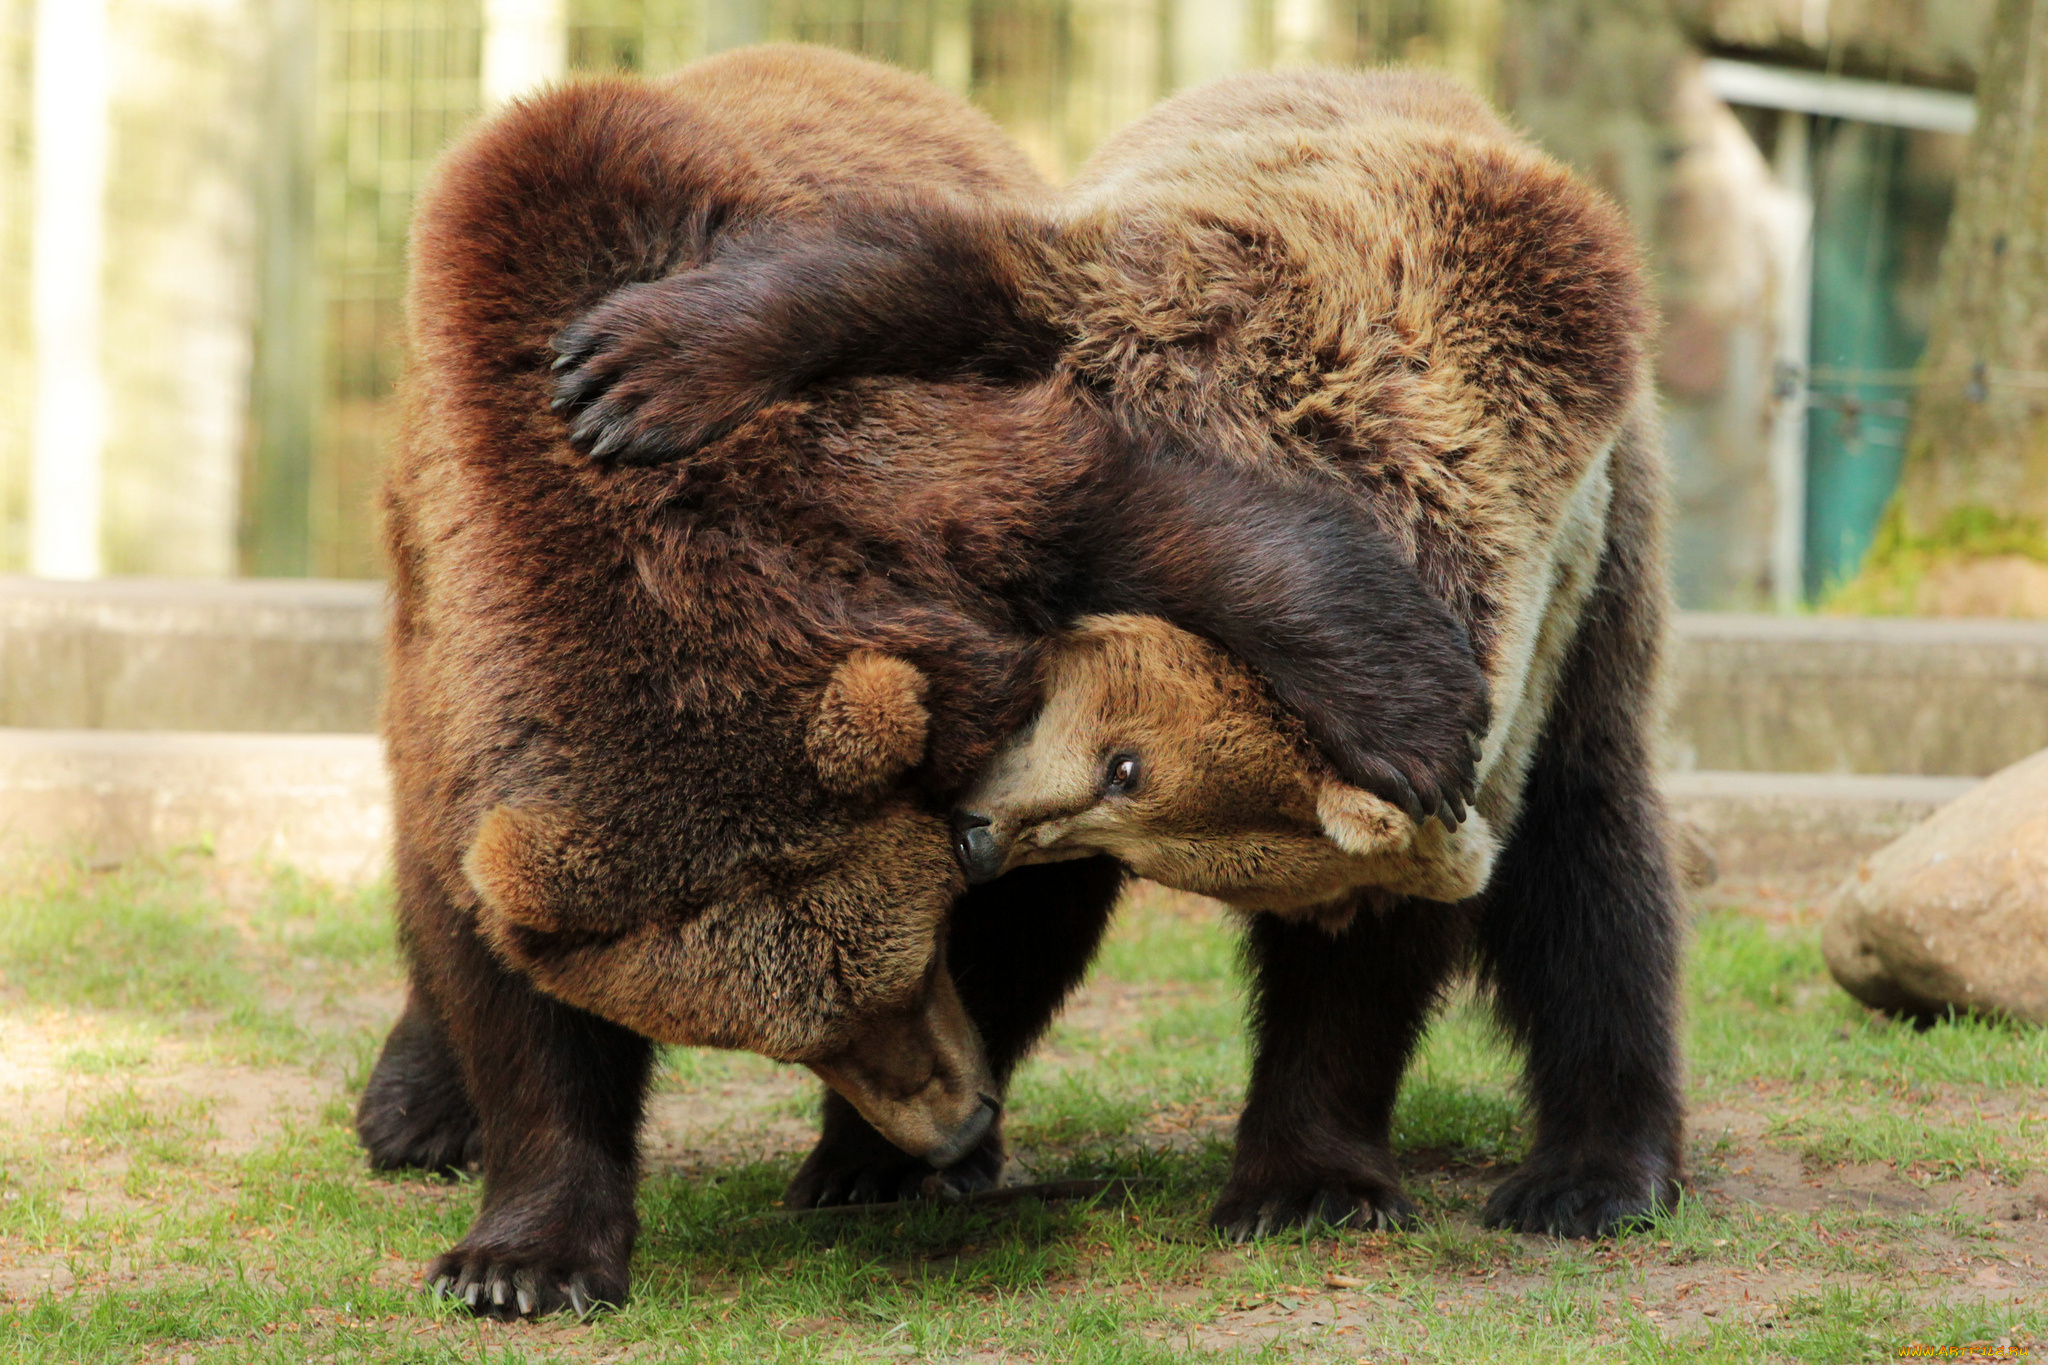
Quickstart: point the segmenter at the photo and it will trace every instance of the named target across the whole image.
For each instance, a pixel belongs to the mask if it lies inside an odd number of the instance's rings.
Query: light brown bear
[[[962,798],[957,824],[980,837],[961,853],[972,881],[988,881],[1017,867],[1097,855],[1113,856],[1141,877],[1244,909],[1310,921],[1337,935],[1350,926],[1364,888],[1440,902],[1462,901],[1484,890],[1497,851],[1491,828],[1480,814],[1453,828],[1433,818],[1417,822],[1397,805],[1331,777],[1304,741],[1297,721],[1276,708],[1259,680],[1217,645],[1152,616],[1086,617],[1049,644],[1042,668],[1043,704],[1032,723],[1008,743]]]
[[[1649,758],[1665,607],[1661,544],[1664,479],[1646,353],[1651,324],[1637,253],[1618,212],[1452,82],[1416,73],[1291,72],[1237,77],[1173,98],[1102,147],[1053,213],[992,214],[966,235],[925,213],[851,225],[838,247],[769,243],[729,281],[677,276],[602,303],[564,337],[572,437],[599,468],[694,460],[725,432],[844,395],[864,378],[1003,373],[1025,390],[1050,379],[1067,410],[1162,444],[1182,480],[1234,469],[1338,500],[1350,525],[1385,537],[1404,571],[1313,593],[1271,593],[1268,620],[1236,632],[1115,601],[1092,612],[1163,615],[1244,660],[1332,756],[1329,698],[1278,695],[1291,666],[1322,668],[1319,650],[1272,647],[1322,614],[1364,608],[1380,640],[1346,705],[1381,753],[1420,740],[1384,765],[1369,759],[1333,771],[1420,819],[1459,824],[1466,778],[1500,847],[1483,891],[1456,904],[1360,889],[1374,904],[1334,937],[1313,917],[1257,913],[1248,922],[1256,1048],[1233,1170],[1212,1217],[1238,1237],[1323,1219],[1399,1220],[1411,1212],[1386,1142],[1402,1071],[1451,970],[1473,958],[1524,1053],[1535,1130],[1529,1157],[1491,1195],[1489,1223],[1573,1235],[1603,1234],[1676,1198],[1682,1129],[1675,1030],[1677,900]],[[1300,520],[1255,533],[1272,557],[1211,581],[1242,591],[1277,565],[1327,562]],[[1493,705],[1481,754],[1464,751],[1469,692],[1433,690],[1469,650]],[[953,833],[975,876],[1008,862],[980,811],[961,810]],[[1459,644],[1401,642],[1401,623],[1429,624],[1440,610],[1461,628]],[[1046,952],[1093,934],[1096,922],[1038,916]],[[1150,498],[1108,494],[1134,533],[1153,520]],[[1126,771],[1115,750],[1099,754],[1098,785],[1112,792]],[[1095,860],[1016,867],[981,890]],[[875,274],[906,285],[880,302],[860,282]],[[820,269],[857,251],[861,272]]]

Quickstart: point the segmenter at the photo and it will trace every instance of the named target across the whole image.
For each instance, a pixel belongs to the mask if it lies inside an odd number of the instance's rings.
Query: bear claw
[[[1577,1238],[1597,1238],[1617,1235],[1646,1224],[1660,1213],[1675,1207],[1682,1193],[1676,1179],[1644,1175],[1583,1177],[1532,1159],[1495,1189],[1482,1210],[1483,1224],[1525,1233]]]
[[[1311,1189],[1294,1189],[1275,1193],[1249,1208],[1227,1198],[1211,1215],[1211,1225],[1233,1243],[1241,1244],[1293,1229],[1321,1227],[1328,1230],[1391,1231],[1411,1226],[1417,1218],[1413,1205],[1395,1190],[1358,1194],[1333,1186],[1323,1186]]]
[[[900,1169],[870,1168],[830,1175],[817,1185],[808,1206],[815,1207],[893,1203],[923,1199],[955,1203],[974,1193],[994,1186],[994,1175],[982,1170],[953,1168],[939,1172],[922,1163]],[[794,1194],[788,1201],[792,1206],[802,1206],[802,1196]]]
[[[531,1266],[465,1265],[459,1271],[446,1266],[455,1253],[441,1261],[443,1268],[439,1274],[430,1274],[423,1288],[437,1302],[459,1301],[471,1314],[502,1320],[531,1319],[546,1316],[565,1308],[584,1320],[600,1309],[624,1300],[623,1292],[607,1297],[596,1288],[588,1271],[573,1272],[564,1277],[546,1276]]]
[[[992,1125],[979,1144],[960,1160],[942,1170],[903,1153],[862,1123],[836,1129],[831,1123],[785,1192],[783,1206],[794,1209],[900,1202],[921,1199],[953,1201],[994,1186],[1005,1164],[999,1126]]]

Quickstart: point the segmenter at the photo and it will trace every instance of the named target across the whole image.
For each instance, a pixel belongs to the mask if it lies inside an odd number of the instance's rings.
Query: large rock
[[[1826,921],[1822,948],[1831,971],[1845,990],[1872,1006],[1912,1015],[1938,1014],[1948,1009],[2048,1023],[2048,749],[1994,775],[1867,859],[1841,891]]]

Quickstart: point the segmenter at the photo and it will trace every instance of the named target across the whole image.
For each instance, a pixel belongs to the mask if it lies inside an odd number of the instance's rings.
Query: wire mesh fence
[[[479,112],[482,17],[480,0],[321,0],[315,114],[318,126],[314,224],[322,363],[304,526],[273,516],[248,537],[260,551],[266,537],[303,536],[304,547],[274,546],[267,558],[324,576],[369,576],[377,571],[370,505],[391,415],[391,395],[402,360],[399,343],[406,226],[414,196],[440,148]]]
[[[111,412],[99,562],[107,572],[375,575],[374,491],[395,418],[407,223],[414,196],[439,150],[483,110],[485,0],[224,0],[204,8],[159,0],[81,0],[105,7],[121,75],[111,110],[114,161],[104,205],[107,244],[98,314]],[[566,54],[569,70],[661,73],[710,52],[764,40],[836,46],[926,73],[990,110],[1049,175],[1059,177],[1107,134],[1173,89],[1242,67],[1279,61],[1417,61],[1456,68],[1485,85],[1501,0],[566,0]],[[39,6],[72,0],[0,0],[0,353],[0,573],[30,568],[35,343],[28,309],[34,243],[33,40]]]
[[[109,237],[99,310],[111,407],[117,408],[106,453],[105,568],[112,571],[372,575],[378,573],[373,491],[394,428],[407,227],[416,191],[441,148],[483,110],[486,0],[0,0],[0,573],[28,568],[35,345],[27,306],[34,243],[31,128],[34,17],[66,3],[106,7],[123,71],[105,213]],[[570,70],[661,73],[701,55],[760,40],[822,42],[922,71],[984,107],[1056,179],[1109,133],[1170,91],[1238,68],[1302,61],[1367,65],[1393,60],[1449,68],[1490,93],[1497,66],[1506,97],[1532,81],[1509,58],[1529,6],[1512,0],[567,0],[564,53]],[[2038,399],[2040,380],[1998,370],[1923,378],[1888,356],[1816,354],[1790,390],[1773,397],[1768,353],[1672,424],[1706,493],[1694,512],[1705,601],[1720,601],[1763,571],[1717,548],[1743,539],[1768,496],[1753,455],[1759,411],[1812,404],[1860,450],[1897,426],[1919,383],[1960,386],[1974,401],[1996,407]],[[1580,123],[1609,119],[1622,131],[1577,147],[1577,164],[1619,184],[1633,165],[1622,153],[1672,130],[1611,111],[1588,95]],[[1742,327],[1767,328],[1745,312],[1713,336],[1715,364],[1750,365],[1758,344]],[[1743,266],[1741,307],[1756,310],[1773,286],[1775,264]],[[205,373],[212,388],[202,404],[189,375]],[[233,176],[243,177],[243,207],[230,203]]]

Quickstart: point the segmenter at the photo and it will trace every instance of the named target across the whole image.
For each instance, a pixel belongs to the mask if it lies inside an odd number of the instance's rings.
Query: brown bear
[[[1676,1198],[1682,1128],[1675,1040],[1676,898],[1648,753],[1665,606],[1661,558],[1663,475],[1644,346],[1652,328],[1637,255],[1620,214],[1450,81],[1415,73],[1292,72],[1238,77],[1172,99],[1103,146],[1047,220],[1028,212],[989,215],[974,235],[915,210],[759,244],[729,281],[682,274],[605,302],[561,338],[573,440],[603,468],[694,458],[716,434],[798,404],[838,402],[865,375],[935,378],[999,365],[1016,385],[1067,379],[1060,396],[1117,428],[1194,453],[1182,470],[1233,468],[1340,498],[1353,520],[1389,538],[1430,599],[1460,625],[1493,693],[1481,813],[1502,842],[1484,892],[1455,905],[1361,889],[1372,905],[1334,938],[1311,916],[1255,915],[1248,928],[1258,1042],[1233,1172],[1213,1218],[1240,1237],[1317,1219],[1400,1219],[1409,1213],[1386,1142],[1397,1084],[1431,1006],[1458,960],[1475,955],[1502,1018],[1523,1045],[1536,1126],[1530,1156],[1490,1197],[1486,1219],[1513,1229],[1603,1234]],[[1357,764],[1332,775],[1451,828],[1460,806]],[[815,265],[850,254],[924,298],[886,298]],[[964,810],[956,828],[969,867],[1006,861],[989,827]],[[1179,619],[1272,681],[1283,675],[1224,632]],[[1375,720],[1424,725],[1433,709],[1408,673],[1402,706]],[[1332,718],[1277,695],[1326,752]],[[1115,752],[1100,755],[1105,790],[1121,781]],[[1331,600],[1292,598],[1282,622]],[[1052,861],[983,884],[1075,865]],[[1405,607],[1375,598],[1383,625]]]
[[[378,1167],[482,1165],[480,1216],[426,1278],[481,1312],[513,1317],[624,1299],[636,1227],[637,1131],[654,1040],[738,1047],[813,1067],[829,1085],[823,1137],[790,1189],[795,1204],[894,1197],[940,1172],[958,1188],[990,1182],[1002,1163],[999,1112],[1007,1076],[1088,962],[1124,876],[1107,858],[1026,870],[970,892],[951,853],[947,811],[968,777],[1030,710],[1035,642],[1090,611],[1153,613],[1227,646],[1252,669],[1346,781],[1457,817],[1476,781],[1468,745],[1487,717],[1486,686],[1461,625],[1423,588],[1396,539],[1359,521],[1340,491],[1213,457],[1176,434],[1125,425],[1085,377],[1046,363],[1068,340],[1044,299],[1072,295],[1041,184],[988,120],[924,80],[820,49],[770,48],[719,56],[661,81],[581,81],[510,107],[451,149],[418,202],[412,237],[404,436],[385,488],[393,599],[385,721],[397,809],[396,881],[411,992],[358,1108],[358,1131]],[[711,417],[660,463],[587,458],[549,400],[565,375],[570,421],[586,364],[549,346],[602,320],[674,325],[674,297],[738,322],[681,332],[705,351],[687,386]],[[724,407],[734,377],[758,372],[772,381]],[[902,373],[863,373],[870,347]]]

